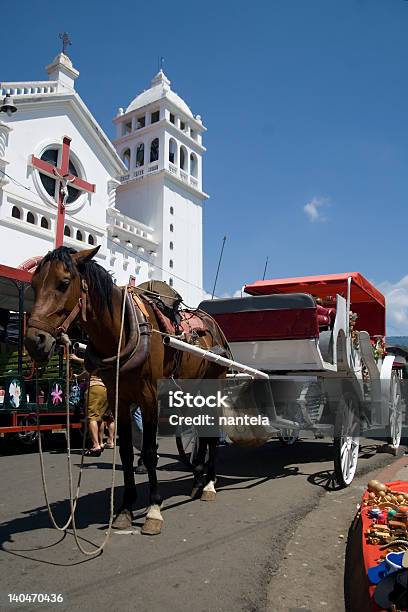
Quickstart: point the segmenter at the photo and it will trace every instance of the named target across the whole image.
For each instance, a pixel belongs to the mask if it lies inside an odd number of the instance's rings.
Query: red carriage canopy
[[[351,277],[351,310],[358,315],[356,329],[368,331],[371,336],[379,335],[385,336],[385,296],[357,271],[347,273],[277,279],[271,280],[260,280],[244,286],[244,292],[253,295],[264,295],[282,293],[306,293],[323,300],[334,297],[338,294],[347,298],[347,280]]]

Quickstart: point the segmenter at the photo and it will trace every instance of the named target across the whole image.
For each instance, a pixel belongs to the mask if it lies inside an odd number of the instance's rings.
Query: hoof
[[[117,515],[114,520],[112,524],[112,528],[115,529],[124,530],[128,529],[132,527],[132,522],[133,516],[132,512],[128,509],[122,509]]]
[[[193,486],[192,491],[191,489],[190,497],[193,499],[195,499],[199,497],[203,490],[203,486]]]
[[[203,490],[201,497],[201,501],[205,501],[210,502],[215,501],[216,497],[216,493],[215,491],[207,490]]]
[[[163,520],[152,518],[146,518],[146,519],[142,528],[141,529],[141,533],[144,535],[157,535],[161,533],[162,526],[163,524]]]

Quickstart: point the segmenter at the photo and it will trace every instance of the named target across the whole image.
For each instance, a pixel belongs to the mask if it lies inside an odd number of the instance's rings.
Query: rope
[[[116,463],[117,436],[115,434],[114,441],[113,458],[111,484],[110,495],[110,512],[108,530],[102,543],[95,550],[89,551],[84,548],[81,543],[78,536],[75,520],[75,509],[72,497],[72,491],[70,488],[70,499],[72,518],[72,527],[75,541],[79,550],[86,556],[94,556],[100,554],[103,550],[107,543],[111,534],[112,527],[114,516],[114,493],[115,485]],[[117,353],[116,366],[115,395],[115,411],[114,418],[116,426],[118,421],[118,406],[120,367],[120,351],[122,343],[126,305],[127,292],[125,288],[123,297],[120,332],[119,336]],[[71,473],[70,486],[72,485],[72,475]]]
[[[38,440],[40,461],[43,490],[48,512],[52,523],[55,529],[65,532],[71,523],[74,537],[78,549],[86,556],[94,556],[100,554],[103,550],[111,534],[114,514],[114,491],[115,487],[117,436],[114,437],[114,442],[112,472],[110,492],[110,512],[108,530],[101,545],[94,550],[88,551],[83,547],[79,539],[75,519],[75,514],[77,503],[79,496],[84,460],[85,443],[87,430],[87,417],[85,420],[85,429],[83,437],[82,454],[78,479],[75,497],[73,495],[73,481],[71,455],[70,432],[69,389],[69,340],[65,345],[67,364],[66,391],[66,404],[67,452],[67,458],[70,502],[70,514],[68,519],[62,527],[57,524],[49,502],[47,485],[45,475],[45,469],[40,430]],[[121,324],[118,345],[116,363],[115,396],[115,412],[114,417],[116,426],[118,419],[118,412],[119,380],[120,372],[119,368],[120,362],[120,352],[123,336],[125,311],[126,297],[127,292],[124,289],[121,317]],[[39,407],[37,402],[37,421],[39,430]],[[38,375],[36,381],[36,392],[38,398]]]
[[[42,482],[44,495],[47,508],[53,527],[59,531],[66,532],[72,520],[72,508],[66,523],[62,526],[58,525],[51,508],[48,494],[48,490],[45,473],[45,468],[42,444],[42,438],[40,430],[39,405],[38,402],[38,368],[36,371],[36,386],[37,408],[38,443]],[[69,399],[69,345],[66,345],[67,370],[66,371],[66,422],[67,444],[67,460],[68,476],[70,484],[70,495],[72,488],[71,454],[70,437],[70,422]],[[87,419],[85,419],[85,430],[83,436],[82,453],[76,493],[74,501],[74,512],[79,496],[83,468],[85,445],[87,430]]]

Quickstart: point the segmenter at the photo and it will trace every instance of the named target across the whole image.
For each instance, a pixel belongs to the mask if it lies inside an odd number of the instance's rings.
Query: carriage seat
[[[334,321],[336,316],[336,308],[328,308],[324,307],[319,304],[316,305],[317,313],[317,319],[319,328],[330,328],[334,325]]]

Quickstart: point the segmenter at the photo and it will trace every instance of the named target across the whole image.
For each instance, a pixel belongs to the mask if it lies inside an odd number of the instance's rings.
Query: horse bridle
[[[88,298],[88,287],[85,280],[81,278],[81,293],[79,298],[73,309],[71,311],[63,321],[57,326],[53,325],[46,321],[41,319],[30,317],[28,322],[28,326],[38,330],[46,332],[53,336],[57,341],[63,334],[67,334],[67,332],[72,323],[76,320],[79,314],[81,314],[81,320],[86,323],[87,319],[86,314]]]

